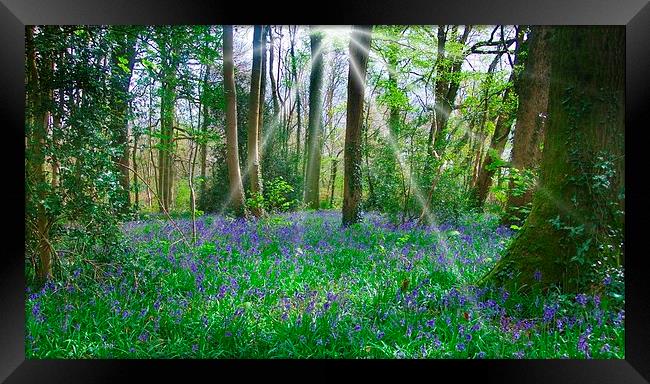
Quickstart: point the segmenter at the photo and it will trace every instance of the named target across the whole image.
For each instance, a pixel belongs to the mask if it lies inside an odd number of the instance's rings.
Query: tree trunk
[[[309,114],[307,144],[307,167],[305,180],[304,201],[311,209],[319,209],[319,182],[321,158],[321,148],[322,132],[321,128],[323,68],[323,56],[321,47],[322,41],[322,33],[315,31],[313,27],[310,34],[311,52],[311,66],[309,92]]]
[[[331,181],[330,196],[330,200],[329,205],[331,209],[333,206],[334,195],[335,189],[335,184],[337,175],[338,161],[339,161],[338,156],[337,157],[332,159],[331,168]]]
[[[361,221],[360,207],[362,192],[362,186],[360,138],[366,76],[371,37],[372,26],[355,26],[352,30],[349,48],[349,71],[348,76],[346,132],[344,152],[344,197],[342,213],[342,225],[346,226]]]
[[[542,152],[540,144],[544,141],[544,127],[548,106],[549,79],[550,73],[550,56],[548,52],[551,32],[550,27],[534,26],[531,30],[528,45],[528,52],[525,60],[523,74],[516,84],[516,88],[519,98],[515,129],[514,133],[511,166],[520,173],[536,168],[539,164]],[[530,188],[520,194],[513,194],[515,186],[512,179],[509,188],[506,223],[521,223],[525,218],[520,209],[532,201],[534,189]]]
[[[271,86],[271,91],[273,107],[273,124],[278,126],[278,117],[280,109],[278,100],[279,94],[274,73],[273,71],[274,67],[274,54],[275,50],[274,43],[273,33],[269,25],[269,35],[270,39],[269,48],[269,75]],[[280,51],[281,47],[278,47],[278,54]],[[280,66],[280,62],[278,62],[278,69]]]
[[[266,144],[264,139],[265,135],[264,118],[265,97],[266,89],[266,67],[267,69],[266,60],[267,55],[266,46],[266,35],[268,30],[267,26],[261,26],[262,29],[261,34],[261,58],[260,81],[260,94],[259,99],[257,140],[258,144],[258,157],[260,165],[259,174],[262,173],[261,166]]]
[[[36,49],[34,45],[34,27],[28,27],[26,31],[27,74],[27,103],[29,112],[28,119],[28,169],[27,181],[36,192],[35,196],[38,200],[36,204],[36,233],[31,232],[36,238],[36,250],[38,261],[37,280],[42,283],[52,276],[52,250],[50,245],[49,220],[44,203],[46,197],[45,160],[44,147],[48,121],[48,114],[45,97],[48,93],[46,85],[42,81],[36,60]],[[42,66],[47,68],[47,62]]]
[[[204,202],[206,201],[207,193],[207,185],[206,181],[207,175],[207,134],[209,123],[209,104],[207,101],[207,97],[205,97],[205,93],[208,88],[208,83],[212,66],[207,65],[204,77],[204,92],[203,90],[204,98],[202,102],[203,115],[202,120],[202,131],[205,136],[203,138],[200,145],[200,193],[200,209],[205,210],[206,208]]]
[[[129,90],[132,73],[136,57],[136,48],[137,34],[130,30],[128,26],[114,26],[113,30],[117,44],[111,56],[111,67],[113,86],[113,130],[117,133],[119,145],[122,147],[121,155],[115,160],[120,166],[120,184],[123,190],[126,203],[124,207],[127,211],[130,204],[129,167],[128,118],[130,98]]]
[[[297,109],[297,114],[296,155],[296,173],[300,164],[301,142],[301,104],[298,81],[297,66],[294,49],[295,43],[295,39],[296,27],[294,26],[292,34],[291,27],[289,27],[290,35],[290,47],[291,65],[293,77],[293,85],[295,88],[295,94]]]
[[[497,161],[501,159],[514,119],[514,111],[511,106],[513,102],[512,97],[512,86],[508,86],[504,93],[502,103],[502,109],[498,115],[494,133],[484,161],[480,164],[476,179],[475,194],[477,207],[482,207],[487,197],[491,184],[493,176],[496,170],[493,166]],[[514,80],[514,71],[510,77],[509,81]]]
[[[224,85],[226,105],[226,152],[229,181],[229,194],[234,212],[238,216],[245,216],[246,212],[245,210],[244,195],[239,163],[237,125],[237,115],[236,92],[234,76],[233,49],[233,31],[232,26],[223,25],[223,32]]]
[[[158,184],[160,200],[159,205],[160,210],[164,212],[169,211],[172,200],[173,169],[172,171],[174,123],[174,109],[176,97],[175,91],[176,79],[176,75],[175,60],[172,53],[174,49],[174,45],[171,39],[170,33],[167,29],[161,28],[159,42],[162,52],[161,60],[162,62],[162,71],[161,116],[160,120],[161,128],[161,136],[159,145],[158,162]]]
[[[618,262],[623,241],[625,84],[625,29],[621,26],[577,27],[557,27],[553,33],[549,103],[549,121],[544,144],[539,187],[534,195],[532,210],[521,230],[495,268],[482,282],[493,281],[510,286],[535,284],[538,279],[543,286],[560,285],[567,291],[582,291],[589,286],[590,272]]]
[[[253,55],[251,77],[251,87],[249,97],[248,132],[247,145],[247,161],[248,179],[250,183],[251,198],[262,193],[259,157],[258,142],[259,138],[258,134],[259,128],[259,110],[261,85],[262,41],[262,26],[254,25],[253,44]],[[260,217],[262,213],[261,207],[253,207],[252,212],[256,217]]]

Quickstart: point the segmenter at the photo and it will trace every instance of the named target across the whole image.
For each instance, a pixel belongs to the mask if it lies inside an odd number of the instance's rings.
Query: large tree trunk
[[[511,244],[502,259],[484,281],[492,280],[509,286],[531,284],[538,280],[545,286],[557,284],[568,290],[582,290],[588,288],[590,272],[618,262],[623,241],[624,179],[625,67],[625,30],[623,26],[595,27],[559,27],[554,31],[549,101],[549,121],[545,138],[539,187],[534,195],[532,210],[520,232]]]
[[[307,144],[307,165],[304,194],[304,201],[311,209],[319,209],[319,182],[321,159],[321,146],[322,132],[321,128],[322,100],[323,70],[323,56],[321,47],[322,41],[322,34],[312,29],[310,36],[311,50],[311,65],[309,95],[309,114]]]
[[[244,193],[239,164],[237,124],[237,115],[236,92],[234,76],[233,49],[233,31],[232,26],[223,25],[223,32],[224,86],[226,105],[226,150],[227,164],[229,179],[229,194],[234,212],[238,216],[245,216]]]
[[[550,27],[534,26],[531,30],[528,42],[528,49],[521,78],[515,84],[519,99],[513,142],[511,166],[520,173],[536,168],[539,164],[542,155],[541,146],[544,136],[544,127],[548,104],[550,65],[549,44],[551,32]],[[525,215],[521,212],[521,208],[532,202],[534,188],[529,188],[519,194],[514,194],[515,182],[511,180],[509,188],[506,223],[519,223],[525,219]]]
[[[259,138],[258,134],[259,128],[259,110],[261,85],[262,39],[262,26],[254,25],[253,42],[253,55],[251,77],[251,85],[249,97],[248,131],[247,144],[247,162],[248,178],[250,185],[250,191],[252,197],[262,193],[258,143]],[[262,211],[261,207],[254,207],[251,212],[257,217],[262,216]]]
[[[361,221],[360,207],[362,192],[362,186],[360,136],[364,98],[365,82],[371,38],[372,26],[355,26],[352,30],[349,48],[349,71],[348,76],[346,132],[344,152],[344,197],[342,213],[342,221],[343,227]]]
[[[36,234],[31,227],[29,233],[36,237],[36,251],[38,259],[37,279],[42,283],[52,276],[52,255],[53,251],[50,245],[50,221],[44,203],[46,197],[45,158],[44,148],[48,121],[48,113],[46,105],[47,87],[42,81],[36,60],[36,49],[34,43],[34,27],[28,27],[26,31],[27,75],[27,101],[28,111],[27,132],[28,168],[27,181],[35,191],[35,196],[38,200],[36,204]],[[41,68],[48,68],[47,63],[43,63]]]

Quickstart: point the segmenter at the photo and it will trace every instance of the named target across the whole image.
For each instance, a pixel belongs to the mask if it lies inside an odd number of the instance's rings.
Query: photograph
[[[399,25],[38,24],[24,26],[24,312],[24,351],[26,360],[70,359],[626,359],[625,180],[626,128],[626,25],[449,24]]]

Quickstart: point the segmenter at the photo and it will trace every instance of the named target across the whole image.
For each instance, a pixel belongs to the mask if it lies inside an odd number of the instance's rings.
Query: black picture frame
[[[124,0],[0,0],[0,115],[3,121],[2,138],[8,140],[2,150],[5,187],[4,211],[5,237],[0,251],[3,255],[0,276],[0,379],[9,382],[111,382],[134,379],[137,373],[150,379],[176,374],[205,374],[214,379],[227,379],[226,372],[248,379],[251,373],[270,378],[274,370],[280,378],[322,378],[326,375],[366,377],[371,374],[397,373],[399,377],[418,372],[430,380],[441,380],[445,377],[465,378],[468,372],[481,381],[560,383],[641,383],[650,381],[650,306],[644,293],[649,290],[644,265],[643,234],[648,195],[643,185],[644,168],[645,122],[649,121],[650,74],[650,6],[646,0],[605,1],[601,0],[555,0],[542,2],[488,1],[381,1],[335,2],[330,0],[320,3],[297,2],[239,3],[235,10],[215,1],[143,0]],[[276,361],[110,360],[24,360],[25,304],[23,200],[24,190],[24,39],[25,25],[50,24],[261,24],[467,24],[626,25],[626,153],[627,213],[626,248],[626,278],[625,360],[497,360],[475,361],[442,360],[430,361],[283,361],[280,369]],[[304,373],[298,374],[293,369],[301,367]]]

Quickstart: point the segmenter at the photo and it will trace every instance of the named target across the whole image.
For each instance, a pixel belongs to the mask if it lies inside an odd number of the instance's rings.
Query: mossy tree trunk
[[[322,132],[321,126],[322,104],[323,68],[322,37],[322,33],[312,29],[310,34],[311,58],[311,66],[309,92],[309,116],[307,136],[307,164],[304,193],[304,201],[311,209],[319,209],[320,181],[321,150]]]
[[[346,128],[344,150],[344,194],[342,214],[342,225],[346,226],[361,221],[360,208],[362,191],[361,154],[361,127],[364,98],[365,81],[371,38],[372,26],[354,26],[352,32],[349,47],[349,56],[350,66],[348,76]]]
[[[623,26],[593,27],[558,27],[554,32],[551,44],[552,56],[549,102],[549,119],[544,145],[539,186],[533,198],[532,210],[521,230],[493,271],[483,279],[512,287],[539,283],[544,286],[559,285],[566,291],[579,291],[587,288],[596,269],[618,262],[622,246],[624,195],[625,30]]]
[[[47,197],[47,186],[45,166],[45,151],[46,139],[49,116],[48,98],[50,85],[43,79],[48,77],[41,71],[51,68],[51,59],[47,52],[41,53],[39,62],[34,40],[35,27],[26,27],[26,50],[27,82],[26,86],[27,96],[26,137],[27,170],[26,179],[27,189],[37,201],[33,218],[27,218],[34,225],[27,228],[27,235],[34,238],[38,260],[37,279],[40,284],[52,277],[52,261],[53,251],[50,241],[50,229],[51,221],[44,203]]]

